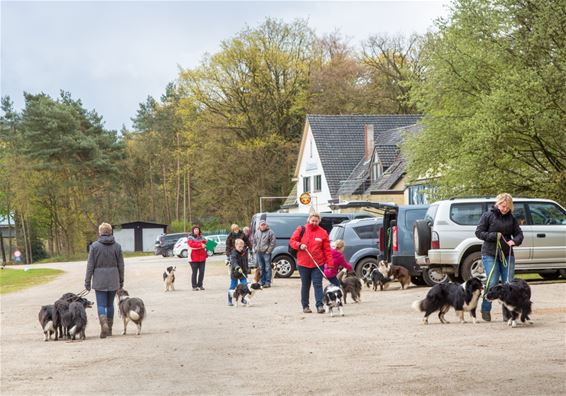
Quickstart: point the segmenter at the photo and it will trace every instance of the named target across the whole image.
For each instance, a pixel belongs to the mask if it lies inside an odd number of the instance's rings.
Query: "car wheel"
[[[415,251],[419,256],[427,255],[431,245],[431,229],[428,222],[425,220],[417,220],[413,227],[413,236]]]
[[[278,278],[290,278],[294,271],[293,260],[290,256],[286,255],[281,255],[274,258],[273,262],[275,266],[275,276]]]
[[[425,286],[427,285],[422,276],[413,276],[412,275],[411,280],[414,285],[421,286]]]
[[[467,256],[463,261],[460,273],[464,281],[471,279],[472,277],[476,277],[482,279],[486,278],[489,274],[485,274],[481,257],[481,252],[474,252]]]
[[[188,250],[186,249],[184,250],[182,250],[180,256],[180,257],[185,258],[189,257],[188,256]]]
[[[550,272],[539,272],[538,274],[545,280],[555,280],[559,278],[560,276],[560,272],[558,271],[552,271]]]
[[[446,283],[450,280],[447,274],[443,273],[437,268],[428,268],[423,270],[423,279],[427,285],[432,287],[437,284]]]
[[[565,279],[566,279],[566,269],[560,269],[559,272],[561,276]]]
[[[371,274],[373,270],[378,268],[378,264],[377,259],[376,259],[369,257],[360,261],[358,265],[356,266],[355,270],[358,277],[363,280],[364,279],[369,279]]]

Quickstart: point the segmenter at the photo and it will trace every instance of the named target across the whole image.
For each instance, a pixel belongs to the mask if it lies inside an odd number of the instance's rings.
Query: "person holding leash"
[[[112,331],[114,311],[114,300],[117,289],[123,289],[124,277],[124,261],[122,251],[120,244],[116,243],[112,231],[112,226],[106,222],[99,225],[99,237],[97,241],[92,244],[89,251],[87,267],[85,278],[85,290],[90,291],[94,287],[96,298],[98,315],[101,328],[100,338],[105,338],[112,335]]]
[[[234,248],[231,252],[230,257],[230,285],[228,291],[228,305],[233,307],[232,295],[238,284],[247,284],[248,260],[248,252],[247,252],[244,240],[238,238],[234,242]]]
[[[481,250],[484,273],[487,278],[485,287],[486,291],[498,284],[500,277],[503,284],[508,283],[513,280],[514,274],[515,258],[512,250],[514,246],[519,246],[523,240],[523,233],[518,222],[513,215],[513,201],[511,195],[506,193],[502,193],[497,196],[495,205],[481,216],[479,224],[476,229],[475,233],[476,237],[484,241]],[[482,319],[486,321],[491,321],[491,302],[484,297],[481,308]],[[504,322],[508,319],[504,317]]]
[[[321,218],[319,213],[310,214],[306,225],[297,227],[290,240],[289,244],[292,248],[297,250],[297,269],[299,270],[301,281],[301,301],[304,313],[311,313],[309,306],[309,298],[311,283],[314,289],[317,312],[324,313],[322,280],[323,276],[323,265],[334,266],[328,234],[323,228],[319,226]]]
[[[203,286],[203,282],[205,269],[205,265],[207,257],[206,244],[207,240],[203,237],[199,226],[193,226],[191,234],[188,238],[187,243],[191,250],[189,263],[190,262],[192,273],[191,280],[192,290],[194,291],[205,290]]]

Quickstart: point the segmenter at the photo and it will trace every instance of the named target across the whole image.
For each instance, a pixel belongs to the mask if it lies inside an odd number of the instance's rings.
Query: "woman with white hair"
[[[497,196],[495,205],[488,211],[483,214],[477,227],[475,233],[476,237],[484,241],[481,250],[484,272],[487,277],[486,288],[488,290],[492,287],[498,284],[500,277],[503,284],[513,280],[514,274],[515,259],[512,253],[512,248],[521,244],[523,240],[523,233],[518,222],[513,215],[513,201],[511,195],[507,193],[502,193]],[[481,309],[482,319],[486,321],[491,321],[491,302],[484,298],[482,304]],[[509,319],[504,317],[505,320]]]

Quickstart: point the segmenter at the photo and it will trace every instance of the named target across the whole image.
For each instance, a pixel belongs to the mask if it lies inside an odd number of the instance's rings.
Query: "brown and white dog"
[[[401,284],[401,288],[404,289],[411,284],[411,279],[409,271],[405,267],[394,265],[387,263],[382,259],[378,264],[378,269],[381,274],[385,277],[391,279],[397,280]]]
[[[350,293],[354,302],[358,303],[361,302],[361,297],[362,283],[360,279],[356,275],[347,273],[346,269],[342,269],[338,274],[337,277],[340,282],[341,287],[343,291],[344,304],[348,303],[346,300],[348,292]]]
[[[170,266],[169,266],[163,274],[163,278],[165,285],[165,290],[166,292],[170,290],[175,291],[174,283],[175,281],[175,276],[174,274],[176,270],[176,267]]]

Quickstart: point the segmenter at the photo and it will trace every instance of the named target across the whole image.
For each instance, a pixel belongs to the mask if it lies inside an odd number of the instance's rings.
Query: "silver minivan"
[[[481,217],[495,202],[495,198],[459,198],[435,202],[430,205],[424,219],[416,223],[413,232],[417,264],[423,268],[435,268],[444,273],[467,280],[474,276],[482,276],[484,272],[481,260],[481,249],[482,241],[475,237],[475,231]],[[514,249],[516,262],[515,272],[536,272],[546,279],[556,278],[561,275],[566,276],[566,210],[555,201],[544,199],[513,198],[514,207],[513,214],[517,219],[524,234],[523,244]]]

